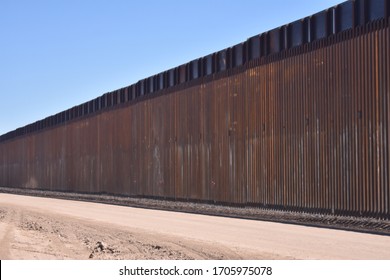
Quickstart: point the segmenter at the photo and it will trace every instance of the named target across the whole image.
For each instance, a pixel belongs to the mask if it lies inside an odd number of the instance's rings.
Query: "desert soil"
[[[390,259],[390,236],[386,236],[348,231],[266,222],[251,220],[136,208],[96,203],[17,195],[0,193],[0,259],[210,259]]]

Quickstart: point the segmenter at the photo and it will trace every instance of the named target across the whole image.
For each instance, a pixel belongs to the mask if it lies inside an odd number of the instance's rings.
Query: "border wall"
[[[390,116],[390,1],[382,0],[349,1],[311,16],[250,38],[245,42],[166,71],[34,123],[0,136],[0,185],[10,187],[111,194],[209,202],[224,204],[364,216],[390,218],[389,128]]]

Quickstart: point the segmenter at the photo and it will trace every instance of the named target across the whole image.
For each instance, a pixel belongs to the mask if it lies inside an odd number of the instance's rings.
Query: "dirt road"
[[[6,194],[0,194],[0,259],[7,259],[214,259],[390,259],[390,237],[343,231],[248,220],[152,210],[93,203]]]

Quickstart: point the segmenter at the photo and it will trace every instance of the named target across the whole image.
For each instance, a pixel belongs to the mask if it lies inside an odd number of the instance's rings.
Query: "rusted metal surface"
[[[0,185],[7,186],[96,193],[104,192],[127,195],[214,202],[241,205],[368,216],[390,217],[389,152],[390,33],[388,1],[350,1],[312,16],[251,38],[243,43],[148,78],[128,87],[101,96],[96,99],[2,136],[0,144]]]

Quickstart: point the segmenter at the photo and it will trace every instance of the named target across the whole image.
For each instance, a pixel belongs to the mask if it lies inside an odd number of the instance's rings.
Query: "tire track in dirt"
[[[64,259],[72,259],[82,248],[77,244],[73,246],[74,233],[70,230],[67,230],[65,234],[61,229],[68,226],[47,216],[41,214],[23,211],[22,219],[18,231],[19,243],[17,248],[19,252],[29,252],[26,254],[20,254],[21,258],[25,255],[32,254],[31,258]],[[33,250],[30,248],[36,248]],[[76,245],[77,249],[74,248]]]
[[[0,250],[0,259],[4,260],[12,258],[11,257],[11,246],[14,240],[15,222],[20,220],[20,215],[21,214],[16,211],[8,211],[4,209],[0,209],[0,245],[1,243]]]

